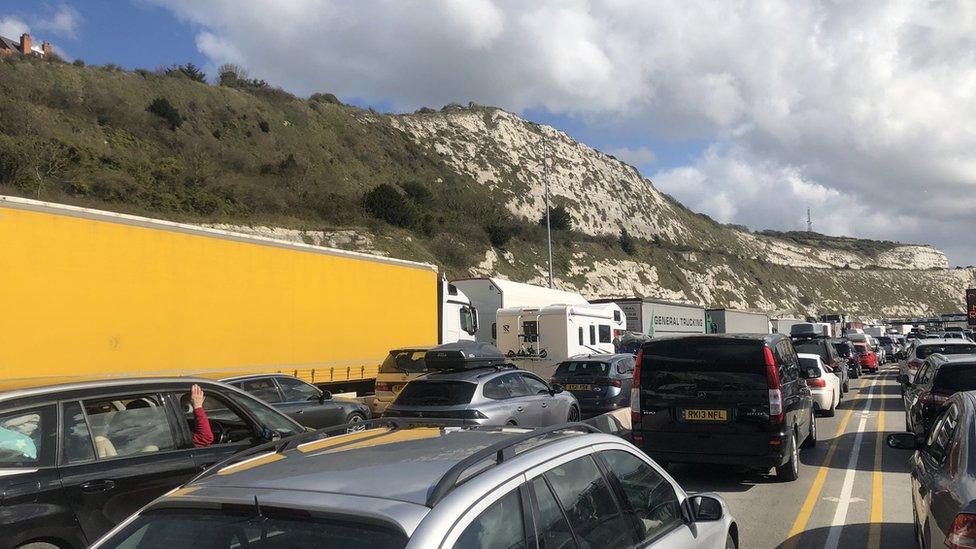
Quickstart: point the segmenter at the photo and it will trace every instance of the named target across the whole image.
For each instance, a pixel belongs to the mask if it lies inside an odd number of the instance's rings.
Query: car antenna
[[[254,496],[255,514],[256,514],[255,518],[261,521],[266,520],[262,512],[257,496]]]

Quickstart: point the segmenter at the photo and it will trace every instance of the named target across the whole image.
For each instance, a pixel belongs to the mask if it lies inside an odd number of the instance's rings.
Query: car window
[[[86,400],[83,404],[93,437],[97,458],[103,459],[158,452],[176,448],[176,440],[164,407],[157,394],[138,394],[129,396]]]
[[[530,395],[540,394],[543,393],[548,394],[550,390],[549,385],[532,375],[524,374],[520,374],[527,388]]]
[[[639,534],[642,540],[650,540],[682,523],[678,499],[672,484],[642,460],[628,452],[620,450],[609,450],[599,454],[618,481],[625,495],[628,511],[640,526]]]
[[[305,429],[290,419],[286,416],[267,405],[247,395],[228,391],[230,399],[236,404],[244,408],[257,419],[261,428],[269,429],[277,433],[283,437],[303,432]]]
[[[517,373],[512,373],[495,378],[486,382],[483,389],[483,393],[486,398],[498,400],[506,399],[516,397],[527,396],[530,392]]]
[[[254,396],[269,403],[277,403],[283,400],[274,382],[271,378],[262,378],[260,379],[253,379],[242,381],[235,385]]]
[[[463,381],[431,380],[420,379],[409,382],[396,397],[395,404],[405,406],[444,406],[466,404],[470,402],[477,388],[476,384]]]
[[[928,438],[925,452],[937,461],[942,461],[948,451],[958,423],[958,404],[952,403],[943,413],[937,421]]]
[[[85,415],[79,402],[66,402],[63,406],[63,450],[64,462],[70,464],[87,462],[95,459],[95,453],[92,438]]]
[[[589,328],[589,339],[590,345],[596,345],[596,328],[594,325],[590,325]]]
[[[490,549],[501,548],[522,549],[526,547],[526,540],[522,504],[519,490],[514,490],[494,503],[485,510],[470,524],[465,529],[453,547],[459,549]]]
[[[927,383],[931,377],[931,372],[932,366],[927,360],[920,369],[916,377],[917,377],[916,384],[921,385]]]
[[[945,355],[962,354],[976,354],[976,344],[972,345],[953,343],[945,344],[932,344],[919,346],[915,351],[917,357],[923,359],[933,354],[937,353]]]
[[[566,361],[559,364],[555,371],[554,376],[598,376],[607,376],[609,372],[609,364],[605,362],[587,361]]]
[[[670,340],[665,339],[649,342],[643,347],[644,359],[641,369],[641,386],[649,390],[665,393],[685,391],[694,386],[697,390],[756,390],[767,391],[768,384],[762,346],[756,342],[741,342],[737,340],[723,340],[699,338],[686,338]]]
[[[53,465],[55,450],[56,415],[54,405],[47,405],[12,412],[0,413],[0,468],[9,467],[35,467]]]
[[[831,356],[828,351],[828,346],[818,341],[811,341],[807,342],[799,343],[793,345],[798,353],[806,353],[819,355],[824,364],[829,364],[831,361]]]
[[[281,389],[285,402],[305,401],[318,399],[322,392],[315,387],[298,379],[286,377],[278,377],[276,379]]]
[[[427,370],[425,359],[426,351],[422,350],[400,350],[396,351],[391,351],[381,365],[379,373],[425,373]]]
[[[538,477],[532,483],[538,513],[536,517],[537,540],[539,549],[564,549],[576,547],[572,531],[563,512],[543,477]]]
[[[570,525],[584,547],[613,547],[628,546],[633,543],[634,532],[628,520],[623,516],[614,499],[605,479],[591,456],[584,456],[557,467],[544,474],[568,518]]]
[[[255,439],[255,431],[252,421],[248,420],[236,407],[228,402],[224,396],[217,394],[212,390],[205,390],[205,396],[203,408],[207,416],[213,435],[213,445],[225,444],[252,443]],[[196,424],[196,419],[187,392],[179,395],[181,404],[188,427],[192,434]]]
[[[967,391],[976,389],[976,364],[969,364],[965,365],[955,365],[941,368],[935,372],[933,384],[933,390],[940,390],[946,392],[952,392]]]

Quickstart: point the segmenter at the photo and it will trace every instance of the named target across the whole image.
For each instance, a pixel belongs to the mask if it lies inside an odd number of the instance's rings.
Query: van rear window
[[[641,369],[641,385],[644,389],[662,392],[682,392],[704,390],[718,391],[753,390],[766,390],[768,386],[762,345],[754,341],[692,339],[662,340],[645,345]]]
[[[410,406],[449,406],[469,403],[477,387],[477,384],[459,381],[415,380],[410,382],[404,387],[395,400],[395,405]]]

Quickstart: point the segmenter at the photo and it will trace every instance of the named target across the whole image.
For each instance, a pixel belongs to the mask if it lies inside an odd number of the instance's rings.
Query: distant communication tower
[[[807,208],[807,233],[812,232],[812,222],[811,213],[809,208]]]

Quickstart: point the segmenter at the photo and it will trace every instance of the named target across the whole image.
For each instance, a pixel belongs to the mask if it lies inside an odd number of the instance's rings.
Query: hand
[[[204,393],[200,386],[194,383],[191,388],[190,400],[194,409],[201,408],[203,407],[205,396],[204,398]]]

